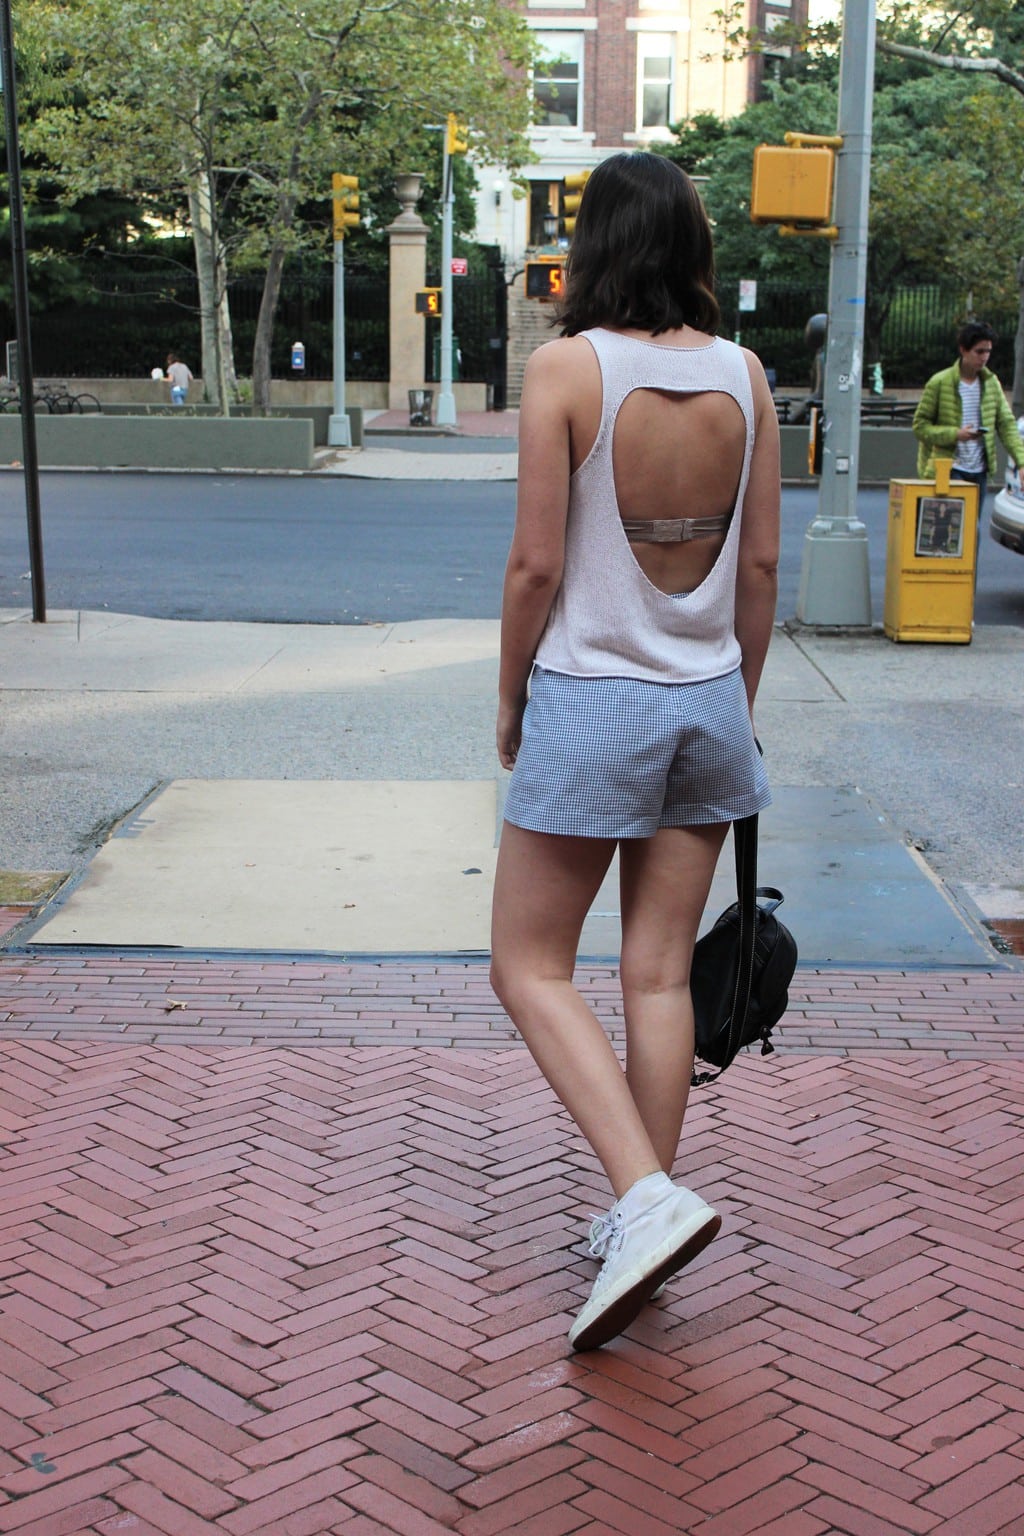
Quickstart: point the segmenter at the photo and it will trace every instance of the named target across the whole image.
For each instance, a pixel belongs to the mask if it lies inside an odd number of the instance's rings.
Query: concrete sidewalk
[[[978,630],[971,647],[895,647],[882,638],[775,633],[758,717],[778,798],[764,820],[763,876],[782,884],[803,957],[772,1057],[748,1056],[694,1097],[677,1171],[723,1211],[723,1234],[610,1348],[573,1357],[565,1333],[595,1274],[583,1237],[609,1189],[489,992],[484,956],[408,955],[439,915],[452,926],[433,948],[479,947],[500,791],[491,738],[498,626],[446,622],[357,628],[176,624],[108,614],[56,614],[46,626],[0,614],[5,796],[0,806],[0,865],[22,878],[67,875],[56,898],[8,902],[8,950],[0,954],[2,1282],[0,1301],[0,1530],[23,1536],[563,1536],[1020,1536],[1024,1511],[1024,1394],[1021,1389],[1024,969],[993,943],[993,912],[1021,913],[1019,841],[1020,631]],[[611,944],[615,894],[610,884],[596,902],[579,982],[617,1048],[624,1038]]]
[[[341,953],[479,952],[486,948],[489,882],[505,775],[496,766],[491,735],[498,635],[496,623],[443,621],[361,627],[188,624],[111,615],[55,614],[45,626],[8,612],[0,624],[7,790],[0,816],[1,867],[19,875],[55,872],[70,877],[57,902],[26,936],[42,943]],[[813,963],[987,965],[996,955],[980,920],[1021,917],[1018,817],[1004,787],[1019,770],[1019,632],[1002,628],[978,631],[971,647],[895,647],[883,639],[775,633],[759,705],[759,722],[777,795],[762,824],[762,878],[784,887],[803,955]],[[615,956],[617,896],[611,880],[596,904],[583,946],[595,958]],[[967,723],[988,767],[984,779],[961,749]],[[712,898],[712,912],[731,900],[728,859]]]

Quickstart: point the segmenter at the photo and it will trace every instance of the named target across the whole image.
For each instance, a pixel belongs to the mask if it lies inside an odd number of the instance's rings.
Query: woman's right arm
[[[501,765],[511,770],[518,750],[530,672],[562,576],[570,473],[569,409],[572,396],[570,342],[556,341],[539,348],[528,361],[524,379],[519,422],[519,466],[516,523],[505,575],[502,611],[497,746]]]
[[[754,400],[755,418],[755,439],[743,508],[738,557],[735,630],[741,649],[741,669],[751,715],[771,637],[777,601],[781,495],[780,437],[775,405],[759,359],[747,352]]]

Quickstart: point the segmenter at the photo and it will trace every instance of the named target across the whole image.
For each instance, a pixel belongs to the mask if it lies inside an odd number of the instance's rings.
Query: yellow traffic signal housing
[[[564,290],[564,265],[559,261],[534,261],[526,263],[526,296],[544,301],[561,298]]]
[[[468,152],[467,126],[460,121],[456,113],[450,111],[447,115],[446,126],[446,147],[449,155]]]
[[[835,155],[830,147],[794,147],[762,144],[756,147],[754,154],[750,217],[754,223],[794,223],[825,226],[831,220],[834,180]]]
[[[564,178],[563,211],[563,226],[566,234],[570,236],[574,233],[576,220],[585,186],[591,174],[590,169],[585,171],[568,175]]]
[[[416,292],[415,297],[415,313],[437,317],[441,315],[441,288],[430,288]]]
[[[345,237],[346,229],[359,227],[360,222],[359,207],[360,201],[358,192],[359,182],[357,177],[336,172],[332,177],[333,197],[333,211],[334,241],[342,241]]]

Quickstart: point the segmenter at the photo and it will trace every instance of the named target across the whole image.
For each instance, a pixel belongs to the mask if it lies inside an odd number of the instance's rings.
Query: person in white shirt
[[[187,365],[180,360],[176,354],[170,353],[167,360],[167,372],[164,380],[170,384],[171,403],[176,406],[183,406],[187,399],[190,384],[193,379],[193,375]]]
[[[512,773],[495,876],[491,983],[543,1073],[602,1164],[616,1200],[590,1227],[590,1251],[603,1267],[568,1336],[575,1350],[597,1348],[625,1329],[668,1278],[700,1253],[718,1232],[722,1218],[698,1194],[671,1179],[691,1078],[695,1042],[688,976],[698,927],[728,825],[767,806],[771,797],[751,726],[754,700],[770,638],[776,601],[780,492],[778,424],[764,369],[754,355],[719,337],[711,232],[698,192],[683,170],[664,157],[638,151],[603,160],[586,182],[569,259],[560,338],[541,347],[528,362],[521,404],[517,517],[504,588],[497,729],[498,760]],[[619,854],[622,926],[620,977],[627,1042],[625,1073],[594,1012],[572,982],[582,924],[617,849]]]

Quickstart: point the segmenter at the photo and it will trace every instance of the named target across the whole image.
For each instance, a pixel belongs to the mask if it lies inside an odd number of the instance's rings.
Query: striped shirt
[[[981,379],[977,378],[970,382],[959,380],[959,391],[961,402],[961,426],[977,428],[981,423]],[[954,458],[954,465],[961,470],[977,473],[986,469],[985,446],[981,437],[958,441]]]

